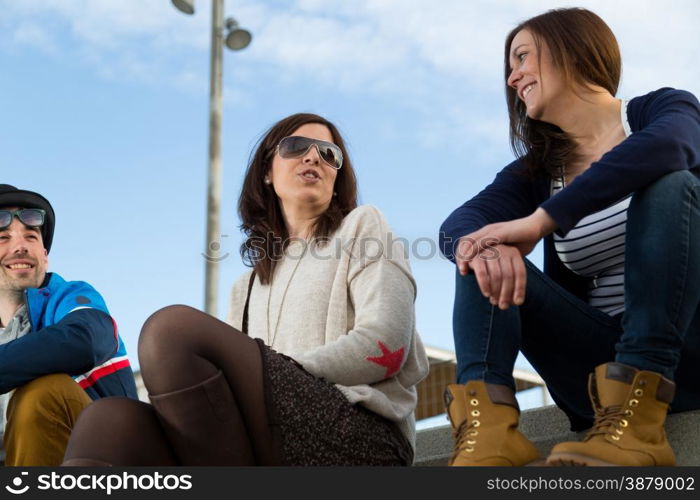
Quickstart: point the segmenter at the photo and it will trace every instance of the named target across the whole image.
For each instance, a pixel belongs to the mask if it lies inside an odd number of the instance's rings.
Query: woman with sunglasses
[[[78,422],[66,454],[66,465],[410,465],[413,461],[416,384],[427,375],[428,362],[415,328],[414,303],[416,288],[402,244],[392,239],[389,227],[376,207],[357,206],[355,176],[342,138],[334,124],[314,114],[296,114],[279,121],[262,138],[248,166],[238,206],[246,239],[240,253],[253,269],[234,284],[227,324],[187,306],[172,306],[152,314],[142,329],[139,345],[140,368],[153,405],[114,398],[89,407]],[[98,444],[94,438],[97,432],[103,437]]]
[[[458,265],[453,324],[460,383],[448,386],[446,396],[457,443],[452,465],[524,465],[538,459],[535,447],[517,430],[518,416],[512,372],[519,349],[543,378],[557,405],[568,415],[573,430],[590,429],[583,441],[557,444],[547,460],[551,465],[672,465],[676,461],[663,430],[669,403],[674,412],[700,408],[700,315],[697,308],[700,303],[700,180],[700,108],[695,95],[666,87],[626,101],[616,98],[621,69],[619,47],[609,27],[591,11],[573,8],[550,11],[523,22],[509,33],[505,46],[505,85],[509,112],[511,145],[519,158],[501,171],[491,185],[453,212],[441,227],[442,251]],[[524,258],[544,237],[544,273]]]

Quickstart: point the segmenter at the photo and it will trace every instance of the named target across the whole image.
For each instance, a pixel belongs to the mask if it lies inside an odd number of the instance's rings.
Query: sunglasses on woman
[[[26,226],[31,227],[39,227],[43,225],[45,221],[45,216],[46,212],[42,209],[29,208],[25,209],[20,209],[12,211],[8,210],[0,210],[0,230],[5,230],[11,225],[12,221],[15,216]]]
[[[332,168],[341,169],[343,162],[343,157],[342,152],[338,146],[330,142],[299,136],[289,136],[282,139],[276,148],[276,152],[283,158],[298,158],[303,156],[308,152],[311,147],[316,146],[321,159]]]

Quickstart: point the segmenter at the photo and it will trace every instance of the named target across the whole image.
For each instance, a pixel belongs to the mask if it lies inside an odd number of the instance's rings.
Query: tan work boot
[[[556,445],[547,460],[547,465],[577,465],[668,466],[675,465],[675,456],[667,440],[664,427],[668,406],[674,395],[675,384],[658,373],[638,370],[632,367],[618,363],[608,363],[596,367],[595,372],[589,376],[589,393],[595,412],[595,422],[582,442],[567,442]]]
[[[517,401],[512,390],[505,385],[488,384],[481,381],[470,381],[465,385],[449,384],[445,392],[445,403],[452,426],[455,443],[454,453],[449,463],[450,466],[520,466],[529,464],[540,459],[538,452],[532,443],[517,429],[519,412]]]

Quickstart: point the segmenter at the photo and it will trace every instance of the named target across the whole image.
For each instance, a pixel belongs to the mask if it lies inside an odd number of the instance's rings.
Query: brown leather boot
[[[221,465],[255,465],[254,454],[249,438],[240,430],[245,426],[230,387],[223,373],[219,370],[215,375],[193,386],[164,394],[149,396],[152,404],[156,411],[167,439],[179,461],[184,465],[202,466]]]
[[[668,406],[674,395],[675,384],[658,373],[638,370],[632,367],[618,363],[608,363],[596,367],[595,372],[589,376],[589,393],[595,412],[595,422],[582,442],[567,442],[556,445],[547,460],[547,465],[577,465],[668,466],[675,465],[675,456],[667,440],[664,427]]]
[[[445,403],[452,426],[455,443],[454,453],[449,463],[450,466],[520,466],[532,463],[540,458],[537,450],[531,442],[517,429],[519,412],[519,408],[513,392],[509,387],[503,385],[489,384],[482,381],[470,381],[465,385],[449,384],[445,392]]]

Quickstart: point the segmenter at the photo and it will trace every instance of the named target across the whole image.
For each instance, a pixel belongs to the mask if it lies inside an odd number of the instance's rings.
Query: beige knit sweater
[[[268,346],[297,360],[309,372],[334,383],[350,402],[360,404],[396,423],[411,443],[415,445],[416,384],[427,375],[429,368],[425,351],[415,328],[414,304],[416,289],[404,246],[391,231],[382,214],[373,206],[360,206],[346,216],[339,228],[325,245],[296,241],[291,243],[275,270],[271,285],[264,285],[256,278],[250,297],[248,329],[250,336],[263,339]],[[227,323],[240,330],[251,270],[233,285]]]

